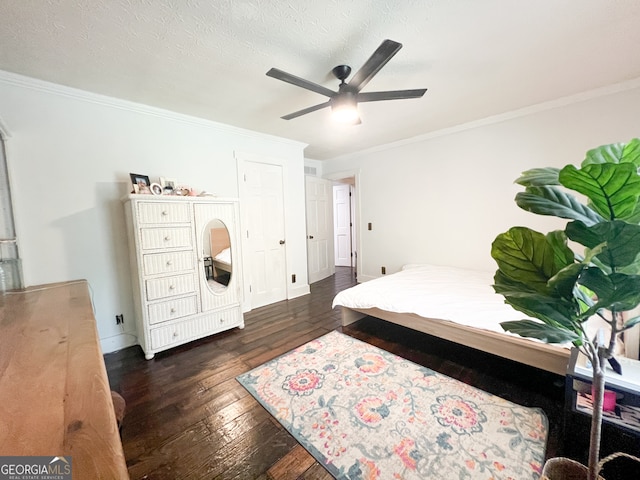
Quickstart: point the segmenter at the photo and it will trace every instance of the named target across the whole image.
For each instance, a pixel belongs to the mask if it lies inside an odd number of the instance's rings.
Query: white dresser
[[[127,220],[138,337],[147,359],[153,358],[156,353],[193,340],[235,327],[244,328],[244,320],[241,310],[242,290],[242,270],[239,234],[239,210],[237,200],[200,197],[129,195],[125,200],[125,212]]]

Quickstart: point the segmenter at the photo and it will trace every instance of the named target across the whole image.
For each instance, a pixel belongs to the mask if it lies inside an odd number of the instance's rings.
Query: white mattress
[[[407,265],[399,272],[362,283],[337,294],[333,301],[333,307],[338,305],[358,309],[377,308],[387,311],[401,313],[413,313],[426,318],[434,318],[501,333],[505,333],[499,322],[530,318],[504,303],[504,297],[495,293],[492,287],[494,272],[489,272],[431,265]]]
[[[215,259],[224,263],[231,265],[231,252],[230,247],[224,249],[215,256]]]

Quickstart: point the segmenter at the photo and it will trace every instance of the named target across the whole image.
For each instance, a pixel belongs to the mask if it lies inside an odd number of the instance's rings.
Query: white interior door
[[[244,167],[244,178],[243,207],[246,217],[247,231],[242,233],[246,236],[249,281],[249,293],[251,309],[286,299],[286,281],[284,212],[282,166],[246,161]]]
[[[333,260],[333,230],[332,185],[331,181],[317,177],[307,176],[305,180],[306,204],[308,272],[309,284],[314,283],[331,275],[335,272]]]
[[[335,260],[334,264],[337,266],[352,266],[352,240],[351,236],[352,230],[350,192],[352,187],[348,184],[340,184],[333,186],[334,222],[335,250]]]

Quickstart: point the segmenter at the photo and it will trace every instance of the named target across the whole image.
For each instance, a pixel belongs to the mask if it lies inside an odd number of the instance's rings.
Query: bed
[[[230,243],[228,232],[223,226],[219,228],[211,228],[210,241],[211,255],[215,272],[213,276],[217,277],[223,274],[232,274],[232,267]]]
[[[539,341],[524,338],[504,331],[499,324],[503,321],[528,318],[504,302],[503,297],[492,291],[493,273],[459,268],[421,264],[417,265],[407,265],[399,272],[362,283],[338,293],[334,298],[333,307],[341,306],[343,327],[368,315],[483,351],[561,375],[565,375],[569,360],[570,346],[549,345]]]
[[[217,253],[213,258],[213,264],[214,268],[218,271],[218,275],[220,275],[220,272],[231,274],[232,272],[231,256],[230,247],[228,247]]]

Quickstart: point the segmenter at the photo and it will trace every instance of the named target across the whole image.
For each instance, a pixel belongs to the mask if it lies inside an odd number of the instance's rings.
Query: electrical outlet
[[[381,272],[382,274],[386,274],[386,267],[384,266],[381,267]]]
[[[120,314],[116,315],[116,325],[120,325],[124,323],[123,314]]]

